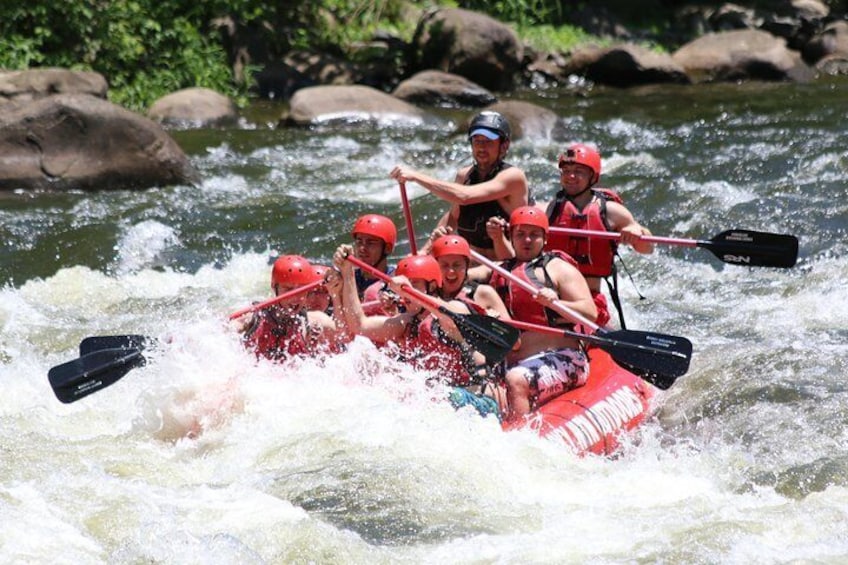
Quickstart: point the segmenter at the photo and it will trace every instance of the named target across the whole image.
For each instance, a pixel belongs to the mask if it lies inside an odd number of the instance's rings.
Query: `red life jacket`
[[[458,343],[446,335],[437,322],[437,318],[431,314],[427,314],[415,327],[413,331],[407,332],[401,346],[406,361],[421,369],[436,371],[451,384],[455,386],[464,386],[469,384],[471,380],[470,369],[477,369],[473,357],[473,350],[464,345]],[[485,310],[481,306],[466,298],[456,298],[468,306],[471,313],[480,314],[485,314]]]
[[[290,319],[291,323],[281,324],[272,316],[265,313],[260,314],[258,321],[244,334],[243,341],[245,346],[253,349],[257,355],[272,360],[281,361],[295,356],[309,354],[309,349],[305,334],[307,323],[306,312],[302,311],[297,313],[295,318]]]
[[[423,369],[436,371],[453,385],[467,384],[469,376],[465,367],[463,355],[460,345],[449,338],[440,327],[435,316],[429,314],[421,322],[418,329],[417,344],[417,357],[412,360],[413,364]]]
[[[569,326],[573,324],[563,323],[559,314],[543,306],[536,301],[531,293],[527,291],[521,286],[512,282],[501,274],[494,272],[489,283],[499,293],[513,319],[534,324],[553,326]],[[525,263],[520,263],[513,259],[504,263],[503,267],[519,278],[537,287],[554,288],[554,284],[545,267],[553,258],[559,258],[571,264],[576,266],[576,262],[568,255],[558,250],[544,252],[534,259]],[[545,281],[539,280],[535,274],[536,267],[540,267],[544,270]]]
[[[603,188],[593,188],[593,199],[580,211],[561,190],[549,207],[547,213],[551,227],[558,227],[597,231],[611,231],[607,218],[606,204],[609,199],[622,204],[621,199],[615,191]],[[613,262],[618,244],[613,240],[595,239],[550,232],[544,250],[562,250],[574,258],[580,271],[584,276],[607,277],[613,273]]]

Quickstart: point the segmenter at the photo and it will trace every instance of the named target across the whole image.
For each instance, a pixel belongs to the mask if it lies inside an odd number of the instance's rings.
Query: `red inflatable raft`
[[[515,424],[504,424],[504,429],[529,428],[538,431],[540,436],[560,439],[572,447],[579,454],[592,453],[602,455],[609,455],[617,448],[620,436],[643,422],[653,411],[652,399],[657,389],[634,374],[616,364],[606,352],[596,346],[588,350],[590,361],[590,373],[586,384],[563,394],[542,405],[522,422]]]

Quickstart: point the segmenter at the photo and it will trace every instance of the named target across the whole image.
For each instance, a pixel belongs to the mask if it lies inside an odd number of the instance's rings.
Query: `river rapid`
[[[277,253],[300,253],[326,263],[360,213],[381,212],[396,219],[401,238],[395,260],[409,249],[397,186],[387,175],[400,162],[448,179],[470,158],[467,142],[455,129],[472,112],[439,110],[435,120],[417,124],[369,124],[296,130],[270,128],[280,107],[256,104],[241,129],[172,132],[201,172],[204,184],[133,192],[5,193],[0,199],[0,563],[844,563],[848,557],[848,323],[846,236],[848,228],[848,84],[824,80],[809,85],[757,84],[591,91],[580,98],[568,90],[518,93],[520,97],[557,111],[567,134],[533,133],[512,143],[509,161],[525,169],[536,198],[549,200],[557,186],[556,154],[575,139],[598,144],[604,158],[602,184],[619,190],[629,208],[657,235],[706,239],[732,227],[796,235],[800,240],[799,264],[793,269],[739,267],[722,263],[706,249],[659,246],[651,257],[621,252],[633,280],[620,280],[628,327],[685,336],[695,344],[690,372],[658,397],[656,416],[626,440],[617,457],[576,457],[565,446],[524,432],[502,433],[496,423],[433,401],[441,392],[423,385],[426,375],[398,366],[362,339],[340,356],[281,367],[248,355],[226,322],[227,314],[269,296],[269,262]],[[53,397],[47,370],[77,356],[77,344],[86,336],[132,333],[160,338],[147,363],[108,388],[66,406]],[[413,184],[408,186],[420,244],[446,206]]]

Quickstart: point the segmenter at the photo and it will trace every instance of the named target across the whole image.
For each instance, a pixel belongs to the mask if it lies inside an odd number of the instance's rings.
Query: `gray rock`
[[[30,101],[10,102],[3,106],[0,115],[0,189],[6,190],[23,188],[44,190],[93,189],[137,189],[176,184],[197,184],[199,180],[197,173],[180,147],[158,124],[144,117],[102,99],[83,94],[61,94]]]

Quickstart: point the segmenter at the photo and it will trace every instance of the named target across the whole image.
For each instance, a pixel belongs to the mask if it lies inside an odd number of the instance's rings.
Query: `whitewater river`
[[[447,179],[470,157],[467,142],[453,127],[471,111],[439,111],[428,123],[285,130],[271,127],[280,108],[256,107],[240,130],[172,132],[202,173],[204,185],[129,192],[0,195],[0,563],[845,563],[848,558],[848,307],[846,245],[848,222],[848,84],[844,81],[805,85],[746,85],[591,92],[582,98],[565,91],[520,94],[559,113],[566,133],[553,139],[546,128],[514,142],[509,160],[525,169],[535,196],[547,200],[556,189],[555,156],[572,139],[597,143],[604,156],[603,184],[619,189],[632,211],[658,235],[706,240],[731,227],[790,234],[800,239],[800,259],[794,270],[724,265],[707,250],[660,246],[652,257],[622,253],[633,279],[621,283],[629,327],[689,337],[695,346],[690,372],[658,398],[656,415],[612,458],[576,457],[565,446],[522,433],[502,433],[496,424],[432,401],[440,392],[423,386],[425,375],[394,365],[364,340],[339,357],[282,367],[252,359],[225,321],[228,313],[269,296],[269,258],[283,251],[326,262],[360,213],[390,214],[400,226],[398,257],[409,249],[398,191],[387,172],[402,162]],[[85,336],[131,333],[161,338],[146,364],[109,387],[67,406],[53,397],[47,370],[74,357]],[[442,202],[409,185],[419,243],[445,208]]]

